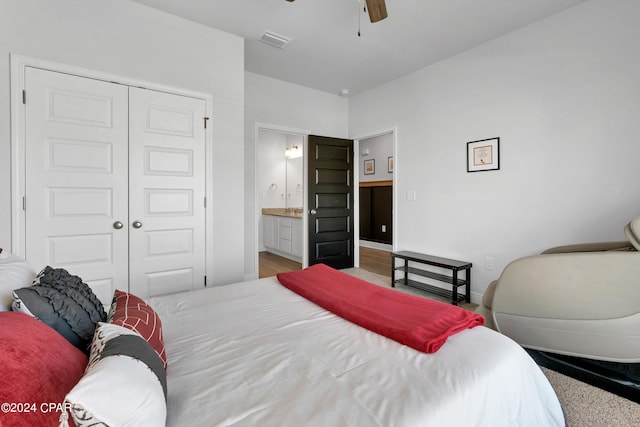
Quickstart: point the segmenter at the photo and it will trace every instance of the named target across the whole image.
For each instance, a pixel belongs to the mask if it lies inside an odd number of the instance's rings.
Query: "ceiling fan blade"
[[[388,17],[386,7],[385,0],[366,0],[366,3],[370,19],[372,23],[380,21]]]
[[[385,0],[366,0],[366,4],[371,23],[374,23],[382,20],[388,17],[386,7]],[[289,2],[292,2],[296,0],[286,0]]]

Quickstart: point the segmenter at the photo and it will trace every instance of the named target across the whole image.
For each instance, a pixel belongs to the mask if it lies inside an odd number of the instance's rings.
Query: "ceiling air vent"
[[[265,30],[265,33],[261,36],[259,40],[267,44],[281,49],[285,47],[291,40],[291,39]]]

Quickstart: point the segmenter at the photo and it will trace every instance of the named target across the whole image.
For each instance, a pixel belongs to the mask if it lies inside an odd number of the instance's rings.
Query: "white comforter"
[[[158,312],[162,320],[168,360],[168,426],[450,426],[547,426],[564,425],[562,410],[553,389],[532,359],[513,341],[485,327],[478,327],[453,335],[435,354],[424,354],[339,318],[281,286],[275,277],[192,292],[152,298],[148,301]]]

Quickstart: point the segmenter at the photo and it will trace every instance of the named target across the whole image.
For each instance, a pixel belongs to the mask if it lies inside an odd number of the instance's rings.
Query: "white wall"
[[[342,97],[277,80],[249,72],[245,72],[245,206],[245,275],[247,279],[257,278],[257,244],[258,234],[256,228],[260,213],[256,203],[255,175],[256,161],[256,125],[266,125],[270,128],[291,133],[312,134],[334,137],[346,138],[348,133],[348,99]]]
[[[414,250],[473,262],[472,285],[473,299],[477,302],[489,281],[498,277],[504,266],[515,258],[536,253],[555,245],[590,241],[625,240],[622,227],[640,212],[638,185],[640,181],[640,54],[640,3],[636,0],[593,0],[350,99],[350,135],[365,135],[385,126],[397,126],[396,182],[398,189],[397,249]],[[466,173],[466,142],[500,136],[500,171]],[[485,256],[494,257],[495,271],[484,270]],[[408,190],[418,193],[415,201],[407,201]]]
[[[226,283],[241,280],[244,275],[244,242],[242,213],[244,204],[243,144],[244,84],[244,46],[241,38],[169,15],[128,0],[112,0],[107,2],[95,0],[0,0],[0,130],[0,247],[10,249],[11,228],[10,183],[10,74],[9,54],[13,53],[209,94],[213,97],[213,113],[209,125],[213,134],[213,180],[207,184],[213,187],[214,202],[209,204],[213,212],[213,229],[208,231],[211,243],[207,256],[212,265],[209,283]]]
[[[389,133],[365,139],[359,140],[359,178],[361,182],[389,180],[393,180],[393,173],[388,170],[388,158],[393,156],[393,134]],[[374,160],[374,174],[365,174],[364,163],[369,160]]]

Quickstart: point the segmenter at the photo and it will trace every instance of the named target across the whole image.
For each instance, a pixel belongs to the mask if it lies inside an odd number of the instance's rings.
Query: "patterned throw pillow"
[[[166,371],[167,365],[166,355],[162,331],[162,326],[160,318],[157,314],[147,303],[137,296],[118,290],[116,290],[109,316],[109,322],[118,325],[122,326],[138,333],[153,347],[162,361],[163,365]]]
[[[78,348],[86,352],[91,341],[97,323],[106,320],[106,314],[100,301],[93,292],[90,287],[77,276],[73,276],[64,269],[46,266],[37,276],[32,286],[26,287],[13,291],[14,298],[12,306],[14,311],[18,311],[33,316],[42,321],[57,331]]]
[[[65,402],[70,409],[71,415],[77,427],[100,426],[151,426],[164,426],[166,422],[166,375],[162,362],[154,350],[145,340],[136,333],[121,326],[105,323],[99,323],[92,342],[88,365],[85,374],[65,398]]]

